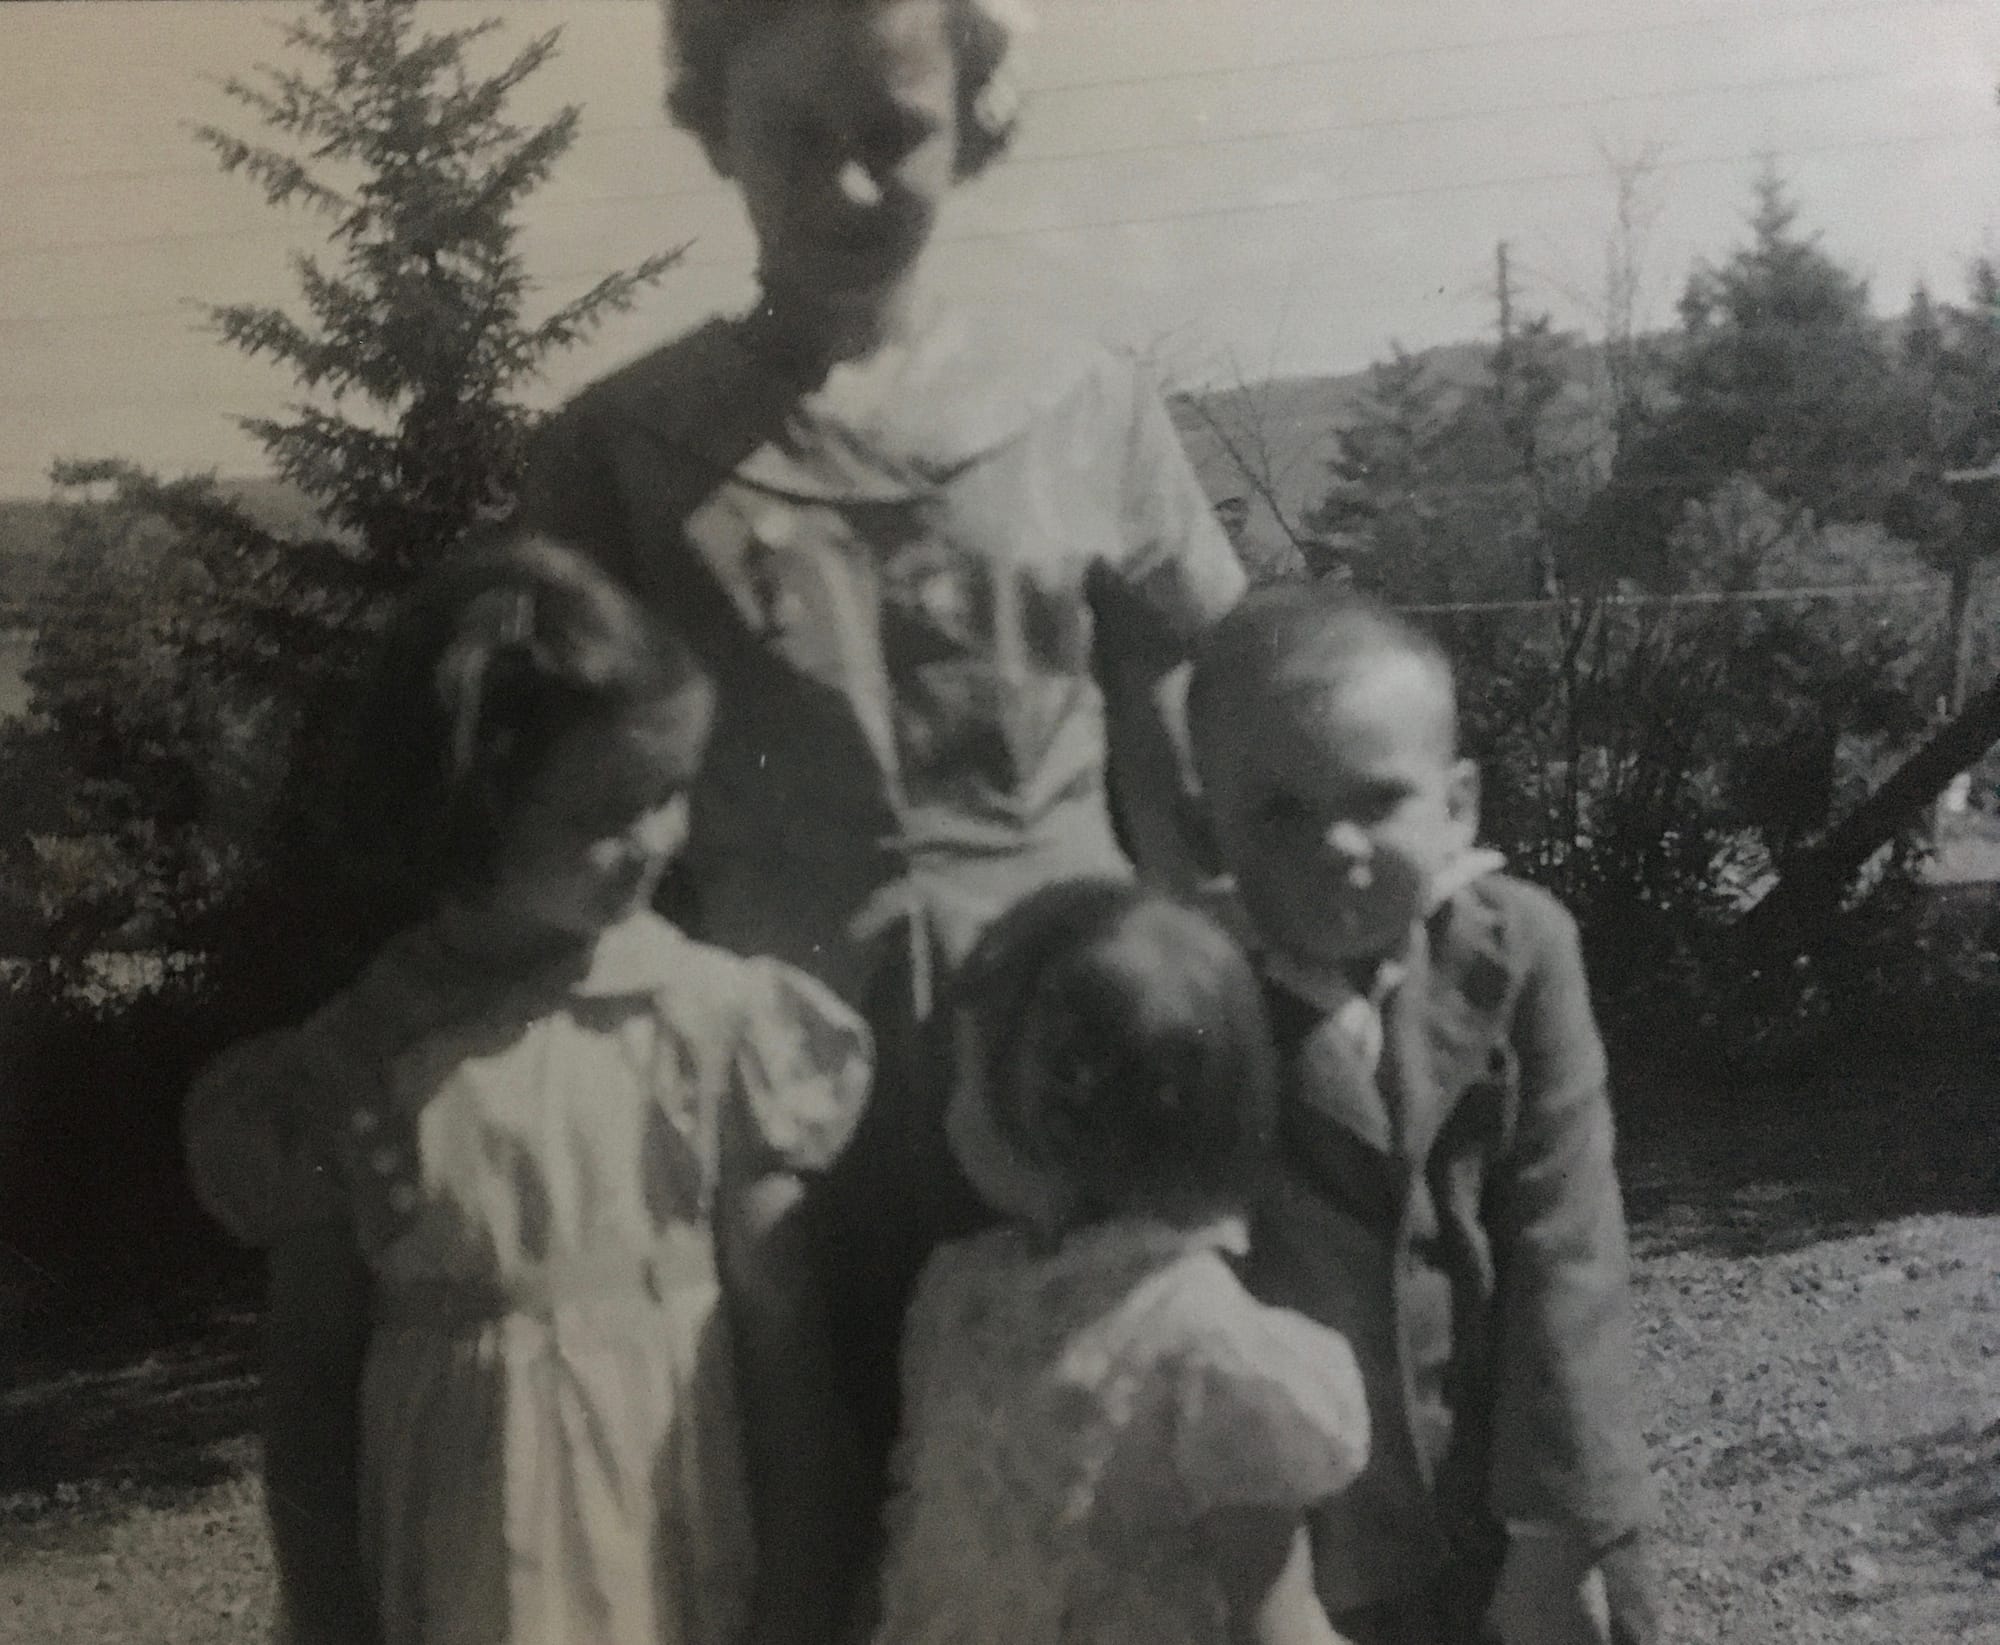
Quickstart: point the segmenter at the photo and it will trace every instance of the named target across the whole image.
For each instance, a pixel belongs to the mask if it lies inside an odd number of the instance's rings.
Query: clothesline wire
[[[1285,200],[1240,202],[1119,217],[997,228],[940,231],[936,244],[975,243],[1051,237],[1101,230],[1315,210],[1361,203],[1384,203],[1523,185],[1602,180],[1602,166],[1494,175],[1393,188],[1353,190]],[[1650,168],[1656,172],[1779,160],[1816,155],[1949,146],[1996,138],[1992,124],[1971,128],[1889,134],[1658,159]],[[247,230],[198,230],[102,239],[48,242],[0,251],[0,263],[81,252],[126,251],[173,245],[281,243],[297,239],[296,226]],[[573,202],[577,207],[599,204],[637,204],[672,198],[671,192],[651,191]],[[735,267],[745,258],[684,258],[682,267]],[[13,324],[31,317],[8,316],[0,321]]]
[[[1904,71],[1896,65],[1877,66],[1727,81],[1699,81],[1683,86],[1388,116],[1326,120],[1240,132],[1222,131],[1093,147],[1032,149],[1011,153],[1006,162],[1010,171],[1061,163],[1188,151],[1304,137],[1465,123],[1520,114],[1575,111],[1654,102],[1668,103],[1720,95],[1747,95],[1895,78]],[[95,183],[140,182],[181,178],[221,178],[218,168],[212,163],[159,168],[121,168],[39,177],[40,186],[69,188]],[[564,203],[565,207],[735,195],[734,184],[719,180],[666,188],[586,197]],[[666,133],[663,123],[583,124],[578,141]]]
[[[1179,223],[1315,210],[1482,191],[1516,185],[1585,181],[1598,175],[1588,168],[1516,174],[1395,189],[1361,190],[1300,200],[1233,204],[1158,213],[1009,228],[940,232],[935,243],[948,246],[1063,237],[1109,230],[1169,226]],[[1788,156],[1991,141],[1995,134],[1985,129],[1844,140],[1791,148]],[[42,328],[70,324],[107,324],[125,320],[169,317],[189,307],[228,306],[191,298],[174,308],[86,313],[0,316],[0,328]],[[1683,157],[1658,163],[1660,170],[1757,162],[1772,157],[1767,150]],[[748,273],[749,257],[683,256],[673,265],[677,269],[739,270]],[[614,266],[547,273],[542,280],[599,280],[620,270]],[[158,239],[134,244],[165,243]]]

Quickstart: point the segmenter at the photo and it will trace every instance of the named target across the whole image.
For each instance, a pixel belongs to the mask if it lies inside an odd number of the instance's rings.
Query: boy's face
[[[729,65],[726,143],[721,158],[742,191],[760,247],[761,275],[768,286],[822,298],[854,296],[890,286],[910,270],[929,238],[939,208],[954,179],[957,144],[957,69],[940,0],[891,0],[869,5],[810,0],[779,11],[738,47]]]
[[[1477,777],[1471,762],[1454,757],[1450,689],[1434,668],[1417,658],[1395,653],[1360,661],[1342,678],[1270,682],[1230,692],[1234,723],[1209,734],[1229,743],[1204,762],[1209,774],[1207,798],[1220,848],[1259,933],[1297,960],[1330,964],[1389,957],[1401,951],[1424,912],[1435,875],[1473,842],[1477,824]]]

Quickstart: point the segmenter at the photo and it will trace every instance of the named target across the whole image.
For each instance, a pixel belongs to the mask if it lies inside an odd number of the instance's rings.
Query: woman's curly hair
[[[742,42],[800,0],[662,0],[669,81],[666,102],[671,117],[700,141],[712,160],[719,164],[727,131],[727,70],[730,57]],[[957,70],[958,137],[955,172],[962,180],[978,175],[1006,149],[1016,125],[1018,100],[1003,65],[1015,41],[1016,28],[984,0],[940,0]],[[884,0],[844,0],[858,9]]]

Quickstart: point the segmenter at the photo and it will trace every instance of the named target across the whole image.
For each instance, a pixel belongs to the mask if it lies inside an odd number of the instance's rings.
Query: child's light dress
[[[999,1230],[942,1248],[927,1268],[909,1317],[905,1364],[907,1425],[900,1449],[878,1645],[1217,1645],[1231,1639],[1219,1577],[1196,1529],[1214,1511],[1257,1506],[1297,1515],[1341,1489],[1361,1468],[1367,1449],[1366,1406],[1354,1360],[1342,1337],[1299,1316],[1254,1302],[1223,1258],[1243,1245],[1240,1223],[1190,1231],[1131,1219],[1084,1229],[1050,1249],[1022,1230]]]
[[[751,1564],[750,1526],[712,1220],[725,1149],[734,1174],[823,1168],[843,1143],[864,1099],[868,1066],[866,1031],[823,987],[772,961],[745,961],[696,943],[648,913],[606,932],[585,969],[499,978],[429,928],[393,942],[354,988],[299,1030],[254,1041],[224,1058],[191,1095],[186,1132],[201,1197],[236,1235],[260,1245],[311,1222],[345,1221],[373,1278],[374,1326],[361,1386],[360,1537],[385,1645],[697,1645],[732,1639],[744,1618]]]

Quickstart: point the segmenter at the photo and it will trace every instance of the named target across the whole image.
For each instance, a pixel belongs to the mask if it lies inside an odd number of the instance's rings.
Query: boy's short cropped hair
[[[1448,754],[1455,754],[1457,738],[1455,676],[1448,654],[1431,634],[1385,604],[1345,586],[1323,581],[1272,584],[1250,593],[1209,631],[1196,660],[1188,692],[1188,724],[1198,766],[1205,767],[1227,743],[1255,731],[1242,723],[1243,713],[1256,701],[1298,690],[1322,690],[1341,681],[1358,668],[1388,658],[1412,658],[1434,674],[1447,709]]]

